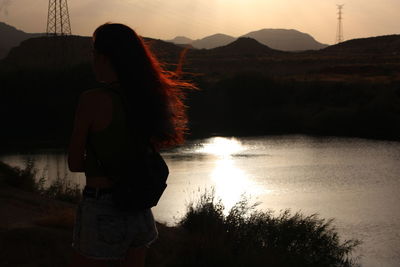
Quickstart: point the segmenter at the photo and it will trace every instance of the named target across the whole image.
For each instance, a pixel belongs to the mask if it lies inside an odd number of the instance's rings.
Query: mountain
[[[43,36],[41,37],[32,38],[22,41],[17,47],[13,47],[5,58],[0,62],[8,67],[27,68],[40,68],[49,69],[62,68],[79,64],[90,63],[91,47],[91,37],[71,36],[63,36],[51,37]]]
[[[241,37],[249,37],[254,39],[274,49],[285,51],[295,51],[314,50],[318,50],[327,47],[327,45],[317,42],[313,37],[308,34],[300,32],[296,30],[280,29],[264,29],[256,31],[250,32]]]
[[[165,41],[171,43],[185,47],[199,49],[210,49],[226,45],[236,40],[236,38],[228,35],[222,34],[213,34],[215,35],[208,36],[201,39],[193,40],[184,36],[178,36],[171,40],[167,40]]]
[[[283,52],[277,51],[270,48],[260,43],[254,39],[246,37],[241,37],[233,42],[225,46],[219,47],[209,50],[211,54],[215,54],[223,56],[238,56],[243,55],[247,56],[271,54],[279,54]]]
[[[316,50],[322,49],[328,46],[317,41],[308,34],[300,32],[296,30],[278,29],[263,29],[256,31],[250,32],[239,37],[248,37],[254,39],[263,44],[273,49],[285,51],[293,51]],[[179,36],[171,40],[166,41],[176,44],[189,44],[198,49],[212,49],[218,47],[224,46],[236,40],[238,38],[223,34],[215,34],[195,41],[183,36]]]
[[[45,35],[46,34],[40,33],[26,33],[22,31],[17,29],[14,27],[2,22],[0,22],[0,59],[5,57],[7,55],[11,48],[17,46],[23,41],[30,38],[37,37]]]
[[[52,69],[57,69],[82,64],[89,64],[91,60],[92,41],[92,37],[74,36],[50,36],[52,37],[43,36],[41,37],[31,38],[23,41],[17,46],[12,48],[4,59],[0,60],[0,66],[5,66],[8,68],[29,68]],[[144,37],[143,39],[163,62],[171,62],[176,63],[183,48],[168,42]]]
[[[176,44],[191,44],[194,40],[191,39],[184,36],[178,36],[173,39],[171,40],[165,40],[168,42]]]
[[[328,53],[365,54],[383,54],[400,55],[400,35],[398,34],[396,35],[389,35],[373,37],[365,38],[354,39],[350,40],[334,45],[333,45],[321,50],[321,52]]]
[[[226,45],[236,40],[236,38],[228,35],[222,34],[213,34],[215,35],[208,36],[204,38],[193,41],[191,44],[194,48],[201,49],[210,49]]]

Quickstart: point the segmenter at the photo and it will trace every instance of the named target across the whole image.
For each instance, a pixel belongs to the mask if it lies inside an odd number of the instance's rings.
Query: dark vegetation
[[[52,200],[58,200],[77,204],[81,197],[81,191],[78,185],[71,184],[67,179],[59,178],[46,187],[45,186],[46,179],[43,177],[37,180],[36,175],[37,171],[34,167],[34,159],[28,158],[25,164],[25,168],[12,167],[0,161],[0,173],[3,178],[0,182],[29,192],[33,192],[45,198]]]
[[[202,129],[206,125],[205,129],[214,133],[236,135],[252,135],[294,133],[341,136],[359,136],[372,138],[397,139],[400,135],[400,82],[386,83],[380,83],[364,81],[333,81],[311,80],[296,81],[288,79],[281,80],[255,72],[241,73],[214,83],[201,86],[203,91],[194,93],[190,100],[191,107],[190,112],[193,130]],[[202,127],[197,128],[197,124]]]
[[[350,41],[318,51],[292,53],[273,50],[249,38],[241,38],[224,47],[208,50],[187,50],[184,68],[184,78],[194,81],[201,90],[188,93],[188,100],[191,132],[189,138],[213,135],[257,135],[302,133],[306,134],[352,136],[386,139],[399,139],[400,132],[400,36],[394,35]],[[68,143],[72,128],[75,107],[80,93],[85,90],[98,86],[93,77],[90,64],[90,37],[71,37],[67,39],[36,38],[23,41],[19,47],[12,50],[7,58],[0,62],[0,111],[2,115],[2,130],[0,134],[0,145],[5,149],[14,149],[18,146],[55,147],[65,147]],[[165,62],[168,69],[175,70],[183,48],[163,41],[147,39],[158,56]]]
[[[335,229],[332,225],[332,220],[321,219],[315,214],[308,216],[298,213],[292,214],[288,209],[275,216],[272,211],[262,212],[255,209],[257,205],[250,205],[249,200],[244,197],[225,216],[222,201],[216,201],[213,193],[205,192],[197,203],[189,205],[187,213],[178,225],[188,233],[187,245],[182,251],[177,263],[172,266],[285,266],[333,266],[358,266],[357,262],[351,258],[351,253],[361,243],[357,240],[348,240],[341,242]]]

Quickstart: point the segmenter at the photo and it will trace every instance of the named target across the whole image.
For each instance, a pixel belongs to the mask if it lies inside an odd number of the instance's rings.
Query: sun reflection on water
[[[211,154],[217,156],[223,157],[224,156],[229,156],[233,154],[238,153],[244,150],[245,148],[241,143],[241,142],[234,138],[215,137],[210,139],[210,142],[203,144],[201,148],[197,150],[197,152]]]
[[[262,193],[262,188],[257,185],[249,176],[246,171],[236,166],[232,154],[238,154],[246,149],[246,148],[241,142],[234,138],[215,137],[210,139],[210,142],[205,143],[197,152],[209,154],[216,157],[215,166],[210,176],[215,188],[215,193],[217,198],[220,198],[225,207],[225,212],[229,211],[232,206],[240,200],[243,194],[249,196],[253,199],[258,195]]]

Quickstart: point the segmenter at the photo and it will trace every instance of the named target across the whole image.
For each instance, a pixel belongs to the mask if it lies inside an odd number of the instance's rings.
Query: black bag
[[[166,181],[169,174],[169,169],[159,152],[155,151],[151,146],[147,146],[145,150],[141,151],[139,157],[132,157],[132,159],[138,161],[128,167],[129,171],[123,171],[117,174],[112,174],[108,172],[105,165],[97,156],[92,145],[89,143],[97,159],[99,166],[101,166],[105,174],[112,180],[113,184],[111,188],[112,198],[116,208],[120,210],[128,211],[129,210],[137,210],[149,208],[156,206],[164,191],[167,186]],[[135,168],[131,169],[133,165]]]
[[[150,208],[156,206],[164,191],[167,186],[166,181],[168,177],[169,173],[168,167],[160,154],[152,148],[149,147],[138,162],[134,165],[137,167],[124,175],[115,177],[109,176],[113,179],[112,194],[113,201],[117,208],[123,210],[133,210]]]
[[[136,142],[139,148],[137,152],[132,154],[132,163],[127,166],[126,171],[122,170],[117,174],[110,173],[105,165],[96,154],[93,146],[89,141],[89,144],[96,158],[98,163],[101,167],[106,175],[113,181],[112,192],[112,199],[117,209],[122,210],[137,210],[149,208],[156,206],[164,191],[167,186],[166,181],[169,174],[169,170],[167,165],[158,151],[157,152],[148,140],[139,138]],[[127,111],[127,106],[122,95],[119,92],[112,90],[121,96],[125,111]]]

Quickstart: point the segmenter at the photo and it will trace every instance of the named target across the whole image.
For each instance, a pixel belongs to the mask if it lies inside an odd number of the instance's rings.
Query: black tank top
[[[112,96],[112,119],[109,125],[105,128],[97,132],[93,132],[89,134],[86,147],[85,170],[85,176],[107,176],[106,174],[118,172],[122,166],[126,167],[127,161],[130,157],[128,156],[135,149],[132,137],[129,133],[129,129],[127,124],[126,115],[122,104],[121,95],[112,90],[121,90],[121,88],[100,88],[94,90],[104,90]],[[106,168],[106,173],[103,169],[103,167],[98,164],[97,159],[99,159]]]

